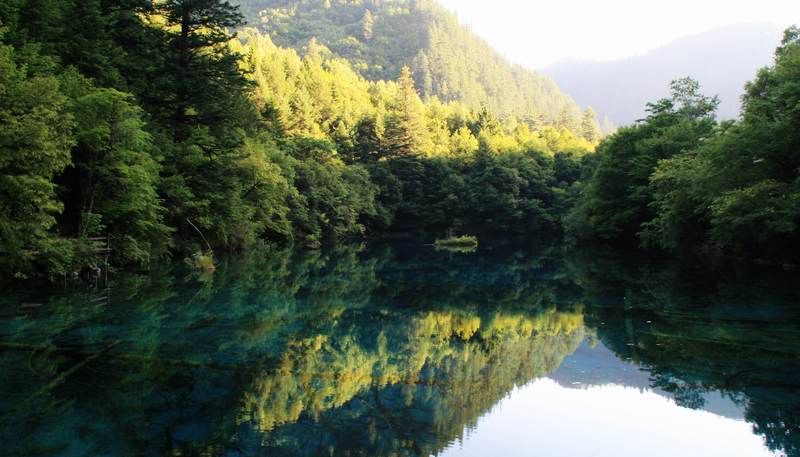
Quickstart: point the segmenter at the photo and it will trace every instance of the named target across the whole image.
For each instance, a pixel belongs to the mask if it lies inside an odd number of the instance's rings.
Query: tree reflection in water
[[[195,277],[178,266],[146,276],[114,276],[109,300],[99,291],[15,291],[3,298],[0,340],[2,435],[8,454],[31,455],[433,455],[445,448],[514,388],[554,372],[588,335],[652,373],[652,386],[668,392],[682,405],[702,409],[704,392],[719,391],[735,399],[770,447],[798,456],[798,347],[796,296],[757,278],[737,284],[685,281],[680,268],[629,266],[631,259],[573,258],[553,249],[532,254],[503,249],[461,256],[405,246],[349,246],[326,252],[308,253],[266,248],[255,256],[223,262],[212,277]],[[21,302],[43,305],[20,308]]]

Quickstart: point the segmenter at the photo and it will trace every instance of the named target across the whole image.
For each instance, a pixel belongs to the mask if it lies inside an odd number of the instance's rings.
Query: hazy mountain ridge
[[[570,94],[581,106],[593,106],[597,111],[607,115],[618,125],[630,124],[643,117],[645,104],[668,95],[668,85],[671,80],[689,75],[701,82],[705,94],[720,95],[721,103],[718,113],[720,118],[729,119],[739,117],[740,99],[745,83],[753,78],[758,69],[771,62],[774,50],[780,41],[782,29],[774,24],[764,23],[750,23],[723,27],[679,39],[645,54],[608,62],[574,61],[559,63],[544,70],[565,92]]]
[[[332,50],[334,54],[349,60],[362,75],[373,80],[395,80],[406,64],[412,69],[417,89],[423,97],[435,96],[444,101],[460,101],[475,109],[485,107],[499,115],[528,116],[530,121],[554,123],[568,114],[577,122],[581,113],[577,104],[548,77],[510,62],[483,40],[460,23],[455,15],[433,0],[239,0],[239,4],[248,21],[270,35],[276,44],[302,51],[313,37]]]

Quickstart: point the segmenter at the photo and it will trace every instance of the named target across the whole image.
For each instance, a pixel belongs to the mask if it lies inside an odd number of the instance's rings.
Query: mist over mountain
[[[609,116],[616,125],[630,124],[645,115],[645,104],[667,96],[670,81],[681,77],[690,76],[700,82],[704,93],[711,95],[719,95],[721,103],[718,113],[719,118],[728,119],[739,117],[740,99],[745,83],[753,79],[758,69],[770,63],[775,49],[782,37],[782,29],[774,24],[764,23],[749,23],[723,27],[680,39],[645,54],[608,62],[570,61],[559,63],[545,69],[544,73],[552,77],[563,91],[569,94],[582,106],[591,106],[600,113]]]
[[[423,98],[434,96],[443,101],[459,101],[474,109],[486,108],[498,115],[526,117],[533,122],[554,123],[567,117],[569,123],[579,123],[580,110],[576,103],[549,78],[539,73],[511,63],[482,39],[461,24],[456,16],[436,2],[428,0],[238,0],[239,4],[249,23],[269,35],[277,45],[296,49],[302,54],[312,39],[327,47],[337,56],[349,60],[361,75],[371,80],[394,80],[399,76],[403,65],[411,68],[417,89]]]

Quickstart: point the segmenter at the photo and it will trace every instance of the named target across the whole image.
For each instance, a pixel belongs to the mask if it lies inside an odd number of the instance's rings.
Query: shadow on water
[[[350,246],[314,253],[266,248],[245,258],[223,260],[214,276],[196,276],[177,265],[147,276],[117,275],[109,290],[11,291],[0,300],[0,416],[4,455],[433,455],[458,439],[516,387],[553,373],[587,340],[595,341],[649,373],[649,387],[665,392],[683,406],[702,409],[708,391],[731,397],[770,448],[799,456],[800,414],[800,329],[798,292],[786,275],[770,272],[726,273],[726,279],[708,277],[692,269],[646,263],[617,255],[569,255],[557,249],[480,248],[477,253],[449,253],[409,244]]]

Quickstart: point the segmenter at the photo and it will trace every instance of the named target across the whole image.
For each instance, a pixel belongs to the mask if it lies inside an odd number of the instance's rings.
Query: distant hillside
[[[783,31],[775,25],[758,23],[730,26],[713,30],[681,39],[643,55],[610,62],[567,62],[554,65],[544,72],[550,76],[581,105],[594,107],[597,111],[609,116],[617,125],[625,125],[643,117],[645,104],[667,95],[669,81],[684,76],[690,76],[700,81],[706,94],[718,94],[722,101],[719,111],[720,118],[737,118],[739,111],[740,99],[745,82],[755,77],[757,69],[771,62],[773,51],[780,41]]]
[[[302,51],[313,37],[333,51],[336,55],[348,59],[363,76],[373,80],[396,80],[404,64],[411,67],[417,88],[422,96],[436,96],[445,101],[460,101],[473,108],[486,107],[498,115],[536,116],[541,121],[553,123],[569,114],[573,122],[577,122],[580,114],[579,107],[569,96],[565,95],[551,79],[520,66],[512,65],[482,39],[461,25],[455,15],[431,0],[239,0],[242,10],[251,23],[270,35],[276,44]]]

